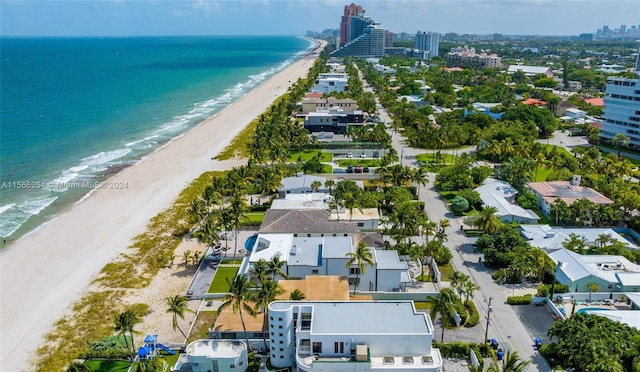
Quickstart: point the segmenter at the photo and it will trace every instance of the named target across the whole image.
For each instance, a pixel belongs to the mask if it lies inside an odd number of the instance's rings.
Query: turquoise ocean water
[[[0,38],[0,236],[10,242],[50,220],[91,191],[91,186],[135,162],[208,117],[212,116],[259,84],[303,55],[313,45],[311,41],[296,37],[156,37],[120,38]]]

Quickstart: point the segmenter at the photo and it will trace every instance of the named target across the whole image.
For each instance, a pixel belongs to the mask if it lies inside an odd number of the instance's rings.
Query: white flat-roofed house
[[[525,209],[514,203],[517,190],[508,183],[504,181],[498,180],[491,178],[487,178],[483,184],[474,190],[480,195],[483,205],[495,207],[497,210],[496,215],[504,222],[508,223],[512,222],[525,223],[537,223],[539,218],[534,211]]]
[[[245,372],[248,366],[247,348],[244,342],[240,341],[222,340],[200,339],[190,343],[186,348],[187,359],[191,366],[192,372],[234,371]]]
[[[565,110],[565,115],[575,120],[576,119],[584,119],[586,116],[586,111],[581,110],[576,108],[569,108]]]
[[[533,76],[539,74],[545,74],[549,78],[553,78],[553,72],[551,68],[544,66],[537,66],[515,65],[510,65],[507,72],[510,74],[512,74],[518,71],[522,71],[526,76]]]
[[[323,74],[319,74],[318,78],[315,85],[311,89],[311,91],[326,94],[333,92],[344,92],[348,90],[348,75],[344,73],[327,73]]]
[[[380,215],[377,208],[363,208],[362,210],[356,209],[350,211],[346,208],[342,208],[337,213],[332,211],[330,216],[330,220],[335,221],[348,221],[355,224],[359,230],[377,230],[379,226]]]
[[[248,272],[259,259],[269,260],[276,255],[286,262],[283,268],[283,272],[293,279],[302,278],[313,275],[338,276],[346,276],[350,285],[354,285],[359,279],[358,289],[362,291],[404,291],[411,282],[407,263],[400,260],[395,250],[376,250],[372,248],[374,266],[366,265],[365,272],[361,273],[355,263],[350,268],[345,267],[349,259],[347,253],[356,251],[352,236],[298,237],[293,234],[259,234],[249,257],[244,260],[238,273],[242,274]]]
[[[295,365],[299,371],[324,371],[328,372],[359,371],[407,371],[438,372],[442,371],[442,358],[438,349],[431,348],[434,328],[430,318],[426,313],[417,313],[412,301],[329,301],[325,302],[287,301],[274,301],[269,306],[269,320],[270,360],[273,366],[279,368],[289,368]]]
[[[552,251],[546,251],[548,255],[556,264],[555,272],[557,281],[562,284],[567,285],[570,291],[575,292],[589,292],[588,283],[597,283],[599,292],[624,292],[618,275],[625,274],[630,274],[636,281],[636,275],[640,275],[640,266],[631,262],[623,256],[609,255],[581,255],[563,248]],[[626,280],[631,280],[630,277],[622,277]]]
[[[358,110],[358,105],[356,101],[349,98],[341,99],[333,97],[325,98],[306,98],[301,101],[302,109],[302,113],[307,113],[314,112],[321,108],[332,108],[337,107],[341,108],[345,110]]]
[[[285,199],[273,199],[270,209],[279,210],[329,210],[329,202],[333,200],[333,197],[327,193],[314,193],[298,194],[285,194]]]

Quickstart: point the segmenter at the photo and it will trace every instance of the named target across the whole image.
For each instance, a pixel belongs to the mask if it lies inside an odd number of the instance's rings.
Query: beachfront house
[[[278,190],[279,197],[284,197],[289,194],[300,194],[315,193],[319,192],[324,193],[328,193],[329,189],[325,186],[326,178],[298,173],[296,176],[288,177],[281,179],[281,184]],[[317,190],[312,188],[311,185],[315,182],[320,182],[320,186]]]
[[[283,270],[291,279],[302,278],[312,275],[339,276],[347,276],[349,285],[353,286],[359,281],[358,289],[362,291],[372,291],[393,292],[404,291],[411,281],[407,263],[400,260],[396,250],[377,250],[372,247],[374,265],[366,268],[363,274],[355,264],[347,269],[346,264],[349,259],[347,254],[356,250],[355,238],[348,236],[305,237],[294,234],[268,234],[260,233],[251,251],[250,256],[245,258],[239,270],[239,274],[250,272],[256,262],[262,259],[269,261],[273,256],[279,256],[285,263]]]
[[[362,110],[345,110],[339,107],[334,107],[332,108],[319,108],[314,112],[309,112],[304,119],[304,128],[308,130],[310,133],[319,132],[331,132],[335,134],[346,134],[348,126],[362,126],[364,123],[364,115]]]
[[[319,109],[323,109],[340,108],[347,111],[352,110],[358,110],[358,106],[357,101],[349,98],[340,99],[335,97],[329,97],[327,98],[306,98],[302,100],[300,104],[302,112],[306,114],[311,112],[315,112]]]
[[[320,93],[327,94],[334,92],[346,92],[348,89],[348,75],[345,73],[324,73],[319,75],[315,85],[311,89],[312,92],[316,92]]]
[[[192,342],[186,346],[186,351],[187,361],[189,362],[192,372],[233,371],[244,372],[248,366],[247,346],[243,341],[203,339]]]
[[[442,371],[442,358],[439,350],[432,347],[434,328],[429,315],[423,312],[417,312],[412,301],[337,301],[321,302],[299,301],[274,301],[269,306],[269,324],[270,360],[273,367],[286,369],[296,366],[299,371],[407,371],[438,372]]]
[[[487,178],[481,186],[475,189],[480,196],[483,205],[495,207],[497,211],[496,214],[502,222],[508,223],[512,222],[516,222],[525,224],[530,223],[537,223],[539,218],[534,211],[525,209],[516,204],[515,201],[517,190],[508,183],[504,181],[491,178]]]

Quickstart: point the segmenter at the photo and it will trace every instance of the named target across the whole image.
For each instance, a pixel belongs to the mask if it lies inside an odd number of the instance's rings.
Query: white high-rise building
[[[345,371],[382,371],[441,372],[443,363],[439,350],[432,347],[434,328],[429,315],[416,312],[412,301],[335,301],[317,302],[295,301],[274,301],[269,306],[269,330],[270,360],[273,367],[284,368],[296,366],[298,370],[307,372],[316,371],[338,372]]]
[[[429,51],[429,58],[432,58],[438,56],[439,41],[440,35],[439,33],[431,32],[424,32],[418,31],[415,36],[415,48],[421,51]]]
[[[600,135],[606,139],[611,139],[617,134],[621,133],[627,135],[630,140],[630,147],[636,148],[640,148],[640,78],[608,77],[606,86],[606,90],[604,100],[604,110],[602,128]]]

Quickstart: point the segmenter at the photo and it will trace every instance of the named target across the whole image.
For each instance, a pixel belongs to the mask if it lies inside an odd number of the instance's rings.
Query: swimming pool
[[[577,311],[578,315],[579,314],[589,311],[611,311],[611,309],[603,308],[597,308],[593,307],[595,308],[584,308]]]
[[[248,238],[245,243],[245,249],[248,251],[252,251],[252,249],[257,239],[257,234]]]

